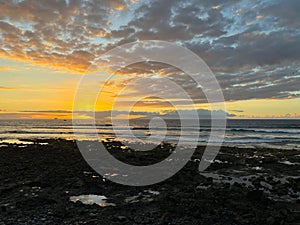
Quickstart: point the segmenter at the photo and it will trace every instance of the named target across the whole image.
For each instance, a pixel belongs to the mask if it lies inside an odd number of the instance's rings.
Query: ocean
[[[287,149],[293,149],[300,150],[300,119],[231,119],[227,121],[226,134],[223,143],[224,146],[244,147],[265,147]],[[0,120],[0,145],[4,145],[8,143],[25,143],[21,140],[48,139],[59,138],[69,140],[74,140],[73,125],[71,120],[61,120]],[[141,140],[149,140],[149,136],[152,135],[152,140],[162,140],[166,142],[176,143],[179,139],[180,135],[180,122],[174,120],[167,122],[167,134],[162,138],[165,129],[162,127],[156,127],[149,130],[147,121],[141,120],[134,120],[130,125],[131,130],[135,137]],[[122,126],[113,127],[109,124],[97,122],[96,127],[99,135],[99,139],[116,139],[130,142],[132,137],[127,133],[126,128]],[[199,133],[199,138],[197,141],[199,145],[206,145],[210,131],[210,125],[208,121],[200,121],[200,127],[197,129],[191,127],[190,132],[183,137],[181,137],[187,145],[195,141],[195,139],[190,137],[190,133],[193,138],[195,133]],[[77,126],[79,140],[92,140],[92,128],[90,124],[82,120]],[[122,135],[116,136],[115,131]]]

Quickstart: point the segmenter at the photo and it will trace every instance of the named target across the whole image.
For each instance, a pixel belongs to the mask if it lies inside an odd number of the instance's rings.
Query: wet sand
[[[202,157],[203,147],[199,147],[193,157],[185,167],[173,177],[161,183],[145,187],[130,187],[116,184],[100,176],[89,167],[78,150],[75,141],[57,140],[37,140],[32,144],[9,144],[0,146],[0,180],[1,184],[0,193],[0,224],[33,224],[126,224],[130,225],[139,224],[267,224],[297,224],[300,220],[300,152],[291,150],[269,149],[251,149],[223,148],[211,166],[203,173],[198,172],[199,159]],[[120,143],[111,141],[105,143],[115,157],[125,162],[137,165],[147,165],[161,160],[170,154],[173,146],[166,144],[151,152],[135,152],[122,148]],[[81,195],[93,195],[95,201],[107,197],[102,203],[94,204],[84,204],[79,201]]]

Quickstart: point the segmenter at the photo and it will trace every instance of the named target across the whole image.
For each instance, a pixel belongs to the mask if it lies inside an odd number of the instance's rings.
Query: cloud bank
[[[14,59],[40,65],[82,73],[86,71],[95,57],[120,44],[138,40],[156,39],[175,42],[188,48],[204,59],[216,75],[220,83],[227,101],[233,101],[253,99],[275,98],[282,99],[299,97],[300,77],[300,13],[300,1],[296,0],[230,0],[226,1],[216,0],[205,1],[187,0],[153,0],[149,1],[119,0],[92,0],[88,1],[74,0],[59,0],[49,1],[27,0],[1,1],[0,12],[0,57]],[[146,70],[148,75],[166,74],[171,79],[185,87],[191,95],[199,95],[199,91],[193,82],[186,79],[185,75],[170,67],[156,69],[151,71],[149,65],[141,65],[123,71],[124,77],[112,85],[120,86],[133,75]],[[140,93],[140,87],[138,83],[132,86],[136,93]],[[201,95],[194,99],[200,103],[204,101]]]

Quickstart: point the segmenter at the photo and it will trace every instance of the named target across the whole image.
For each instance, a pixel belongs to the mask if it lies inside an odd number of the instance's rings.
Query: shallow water
[[[102,207],[113,206],[117,206],[113,203],[109,203],[105,200],[107,200],[107,197],[99,195],[81,195],[79,196],[72,196],[70,197],[70,201],[75,202],[79,201],[83,203],[84,204],[91,205],[96,204]]]
[[[225,175],[221,174],[217,172],[205,172],[199,173],[207,178],[212,178],[214,183],[227,183],[233,185],[236,183],[244,186],[251,189],[256,189],[254,182],[255,180],[263,177],[264,178],[269,175],[264,173],[258,174],[254,174],[256,175],[250,174],[244,175],[246,171],[232,171],[232,175]],[[294,192],[291,188],[287,191],[290,194],[281,196],[275,193],[277,192],[272,192],[276,186],[269,183],[266,179],[259,180],[260,187],[259,189],[264,191],[268,198],[278,201],[292,202],[300,199],[300,192]],[[290,183],[290,179],[299,179],[300,176],[287,176],[279,177],[273,176],[271,182],[279,182],[279,185],[282,185]],[[196,188],[205,189],[209,188],[209,186],[200,185]]]
[[[160,195],[160,193],[159,191],[147,190],[143,190],[145,191],[141,192],[136,195],[127,197],[125,200],[126,203],[130,203],[130,204],[139,202],[141,201],[145,202],[149,202],[153,201],[156,196]]]
[[[17,139],[3,139],[5,140],[0,140],[0,144],[10,144],[25,145],[30,145],[34,144],[34,142],[28,141],[24,141]]]

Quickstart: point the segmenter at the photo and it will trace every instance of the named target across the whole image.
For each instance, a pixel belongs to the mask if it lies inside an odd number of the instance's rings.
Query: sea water
[[[183,135],[181,131],[180,121],[174,120],[167,121],[167,127],[152,127],[148,129],[148,121],[144,120],[135,120],[130,123],[131,134],[128,133],[128,129],[121,125],[115,126],[105,123],[97,122],[95,127],[83,120],[76,125],[76,138],[82,140],[87,140],[96,139],[94,134],[96,130],[98,140],[110,139],[114,139],[127,142],[131,142],[133,133],[135,140],[154,140],[175,143],[180,139],[187,145],[195,141],[200,145],[204,145],[208,142],[208,138],[211,130],[209,121],[200,121],[200,127],[186,127]],[[294,119],[231,119],[227,121],[226,134],[223,143],[224,146],[247,147],[268,147],[286,149],[295,149],[300,150],[300,120]],[[29,140],[38,139],[46,139],[59,138],[69,140],[75,140],[72,120],[57,120],[0,120],[0,144],[14,143],[18,144],[23,139]],[[195,140],[195,134],[200,137]]]

